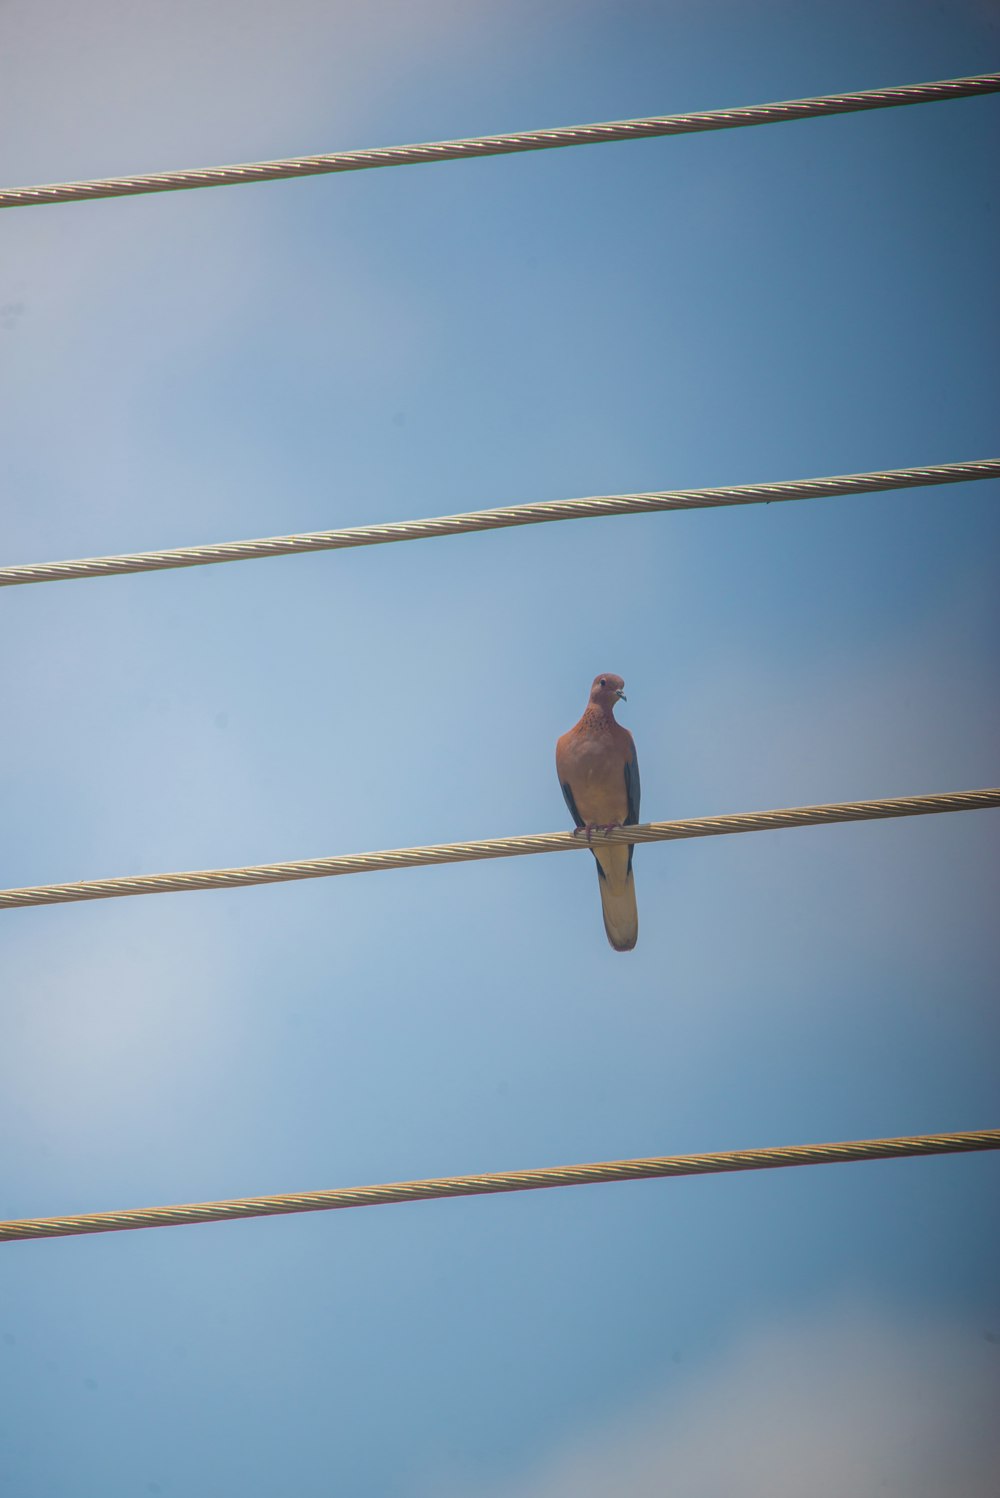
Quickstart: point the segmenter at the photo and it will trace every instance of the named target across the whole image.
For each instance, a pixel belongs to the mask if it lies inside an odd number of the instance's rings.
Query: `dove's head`
[[[610,673],[603,673],[594,680],[590,695],[590,703],[610,712],[618,700],[625,700],[624,681],[620,676]]]

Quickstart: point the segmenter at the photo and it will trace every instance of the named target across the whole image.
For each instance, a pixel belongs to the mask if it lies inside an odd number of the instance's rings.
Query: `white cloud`
[[[245,1038],[241,1025],[242,965],[234,946],[217,941],[217,921],[195,901],[174,910],[169,927],[141,902],[121,902],[136,905],[124,921],[112,910],[60,925],[58,936],[46,913],[24,925],[7,941],[4,979],[7,1047],[0,1056],[0,1088],[9,1186],[23,1144],[55,1143],[61,1153],[125,1157],[139,1142],[192,1132],[191,1120],[212,1096],[213,1080],[238,1070]]]
[[[215,504],[216,491],[242,492],[231,448],[247,447],[251,468],[259,416],[232,399],[233,371],[249,363],[261,385],[287,386],[289,360],[308,386],[310,371],[328,382],[333,366],[355,381],[401,374],[415,350],[431,341],[427,314],[387,270],[369,267],[349,213],[325,234],[305,233],[296,212],[305,203],[302,186],[277,184],[243,189],[15,210],[5,224],[6,252],[0,282],[0,399],[18,436],[11,458],[19,480],[2,529],[7,556],[44,554],[49,533],[78,548],[101,550],[101,521],[123,546],[153,544],[135,517],[144,511],[171,513],[194,490],[196,506]],[[0,52],[0,177],[9,185],[200,166],[395,141],[398,131],[434,134],[437,121],[406,117],[415,106],[410,81],[454,51],[512,57],[516,29],[502,5],[435,0],[417,7],[387,0],[364,6],[296,0],[278,9],[259,0],[136,6],[124,0],[100,0],[84,9],[61,0],[39,7],[16,0],[4,7],[4,47]]]
[[[12,0],[4,6],[5,45],[0,61],[0,117],[6,123],[4,157],[33,180],[54,181],[73,175],[107,175],[200,165],[364,144],[368,141],[295,140],[295,131],[321,119],[335,129],[365,112],[376,118],[403,78],[419,70],[428,54],[440,57],[453,50],[494,46],[517,31],[504,6],[491,1],[470,7],[453,0],[427,0],[417,7],[400,0],[372,0],[362,7],[345,0],[290,0],[279,9],[265,0],[215,0],[209,8],[194,0],[136,6],[129,0],[96,0],[83,9],[71,0]]]
[[[1000,1466],[1000,1432],[996,1419],[1000,1389],[1000,1347],[980,1330],[932,1320],[915,1325],[857,1305],[837,1305],[809,1318],[758,1327],[737,1341],[718,1363],[691,1381],[685,1373],[679,1394],[669,1385],[642,1406],[590,1430],[553,1452],[538,1470],[489,1489],[489,1498],[663,1498],[726,1498],[734,1493],[746,1498],[842,1498],[848,1494],[899,1493],[911,1498],[991,1498]]]

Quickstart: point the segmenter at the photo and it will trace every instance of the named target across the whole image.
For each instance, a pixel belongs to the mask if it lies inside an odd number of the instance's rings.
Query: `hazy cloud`
[[[738,1340],[715,1366],[693,1380],[679,1378],[680,1392],[667,1385],[651,1400],[554,1452],[536,1471],[478,1493],[487,1498],[659,1498],[664,1494],[719,1498],[736,1493],[747,1498],[842,1498],[846,1494],[899,1493],[911,1498],[991,1498],[1000,1466],[1000,1438],[995,1417],[1000,1386],[1000,1352],[987,1333],[941,1321],[908,1324],[861,1305],[839,1304],[804,1319],[759,1326]]]

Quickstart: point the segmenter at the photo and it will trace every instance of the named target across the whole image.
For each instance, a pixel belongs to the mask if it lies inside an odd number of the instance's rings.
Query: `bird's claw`
[[[620,828],[623,824],[619,822],[613,822],[609,824],[601,824],[589,822],[584,825],[573,829],[573,836],[585,835],[588,843],[592,843],[592,836],[595,831],[609,833]]]

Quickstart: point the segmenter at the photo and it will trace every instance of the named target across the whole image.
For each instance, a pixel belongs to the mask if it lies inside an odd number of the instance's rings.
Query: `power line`
[[[580,1165],[429,1179],[379,1185],[57,1217],[0,1221],[0,1242],[160,1227],[417,1201],[636,1180],[992,1150],[1000,1148],[1000,1130],[984,1130],[776,1148],[623,1160]]]
[[[1000,458],[923,467],[896,469],[785,482],[603,496],[533,503],[447,516],[240,541],[48,563],[11,565],[0,569],[0,587],[136,573],[433,538],[502,528],[567,520],[788,501],[884,491],[1000,477]]]
[[[392,166],[525,152],[545,149],[718,130],[952,99],[994,92],[1000,89],[1000,72],[935,82],[819,96],[767,104],[418,144],[358,150],[235,165],[15,188],[0,191],[0,207],[15,207],[263,181]]]
[[[153,874],[0,890],[0,909],[141,895],[218,889],[414,867],[583,849],[588,844],[574,833],[562,832],[389,850],[316,859],[178,873]],[[1000,807],[1000,787],[963,792],[829,804],[644,824],[593,834],[593,842],[640,843],[869,820]]]

